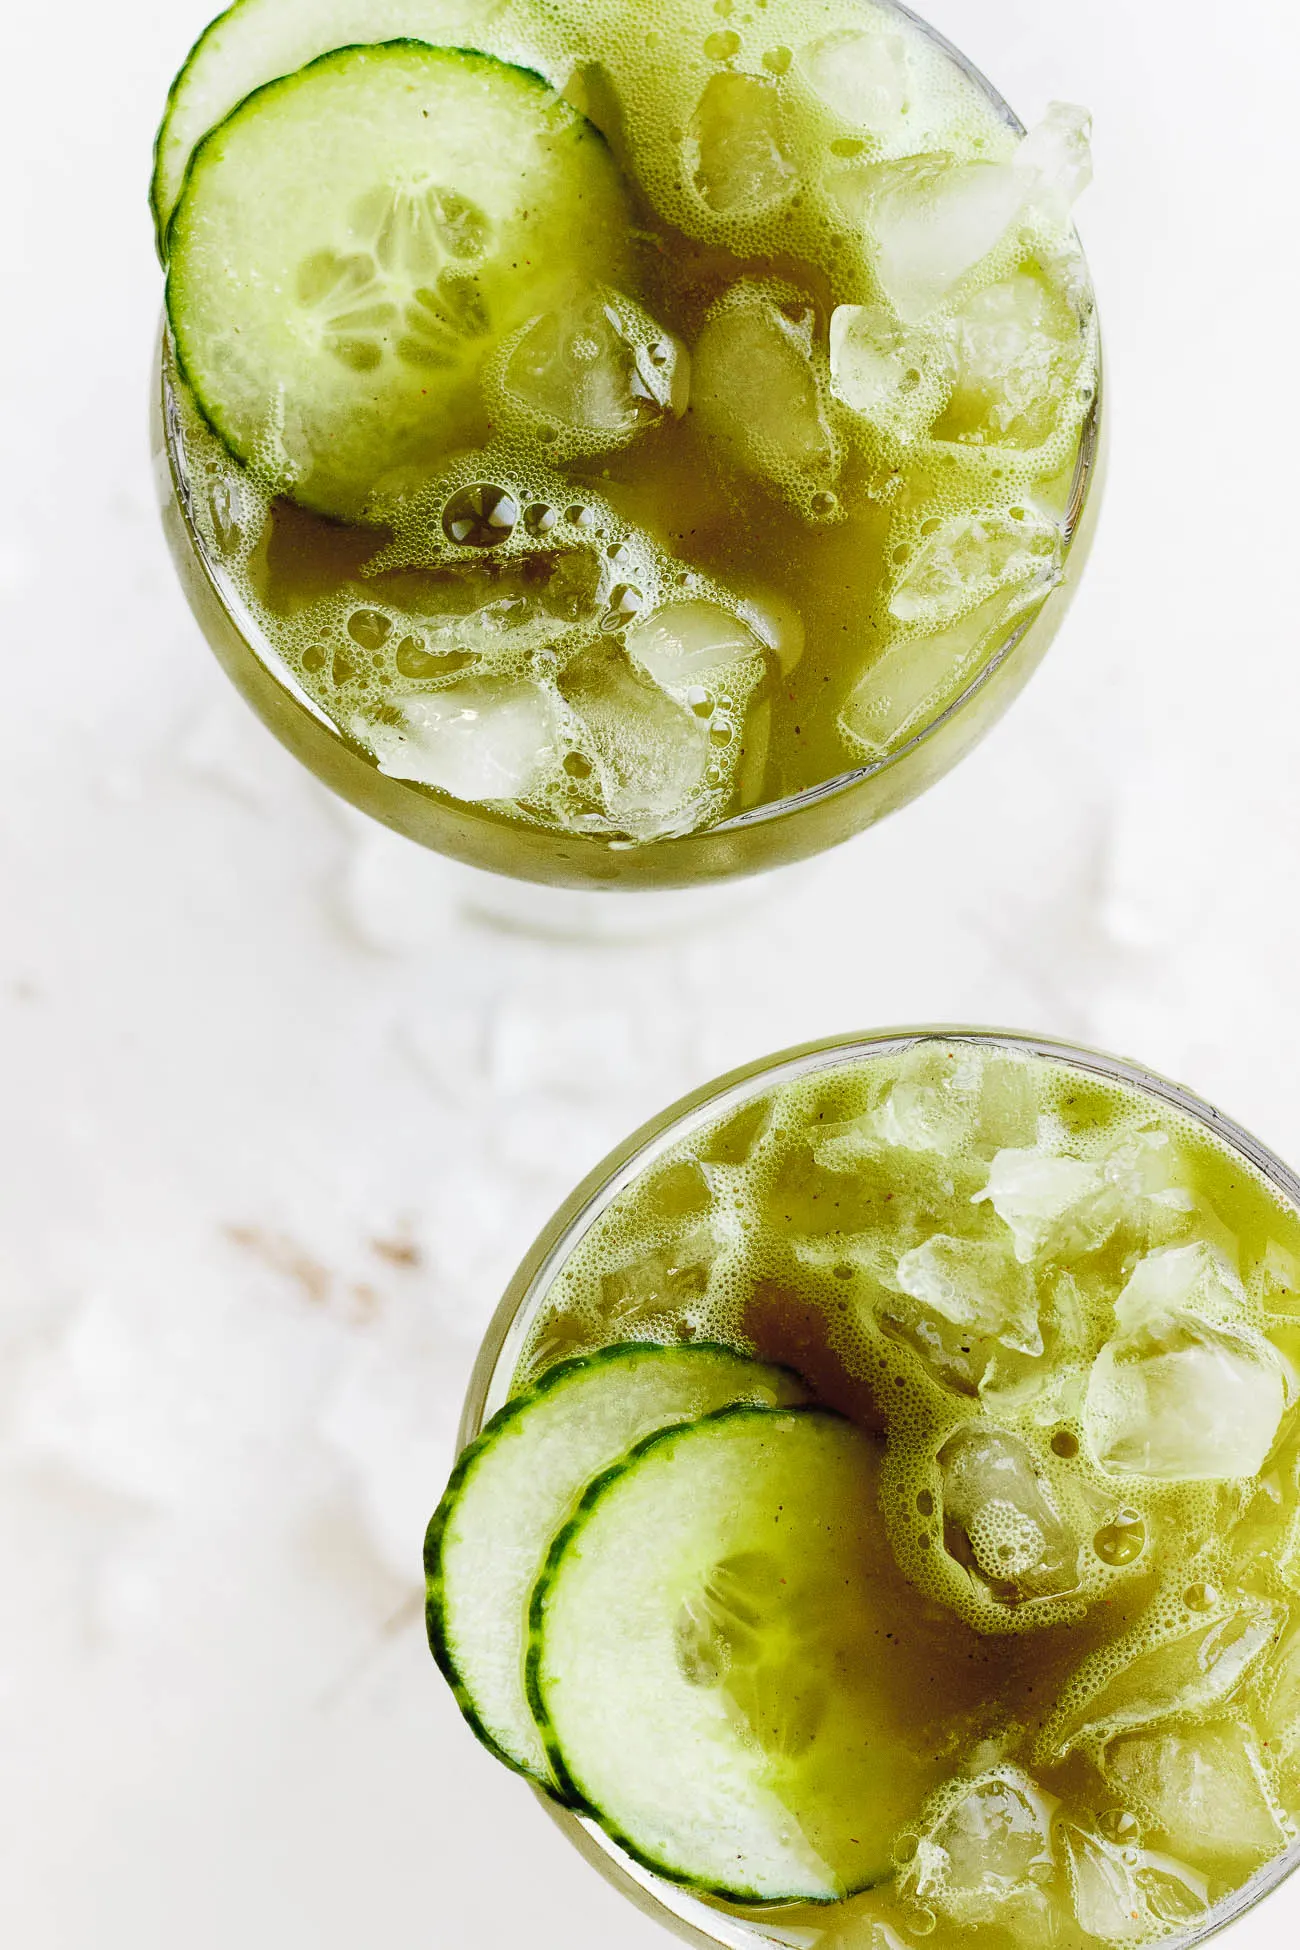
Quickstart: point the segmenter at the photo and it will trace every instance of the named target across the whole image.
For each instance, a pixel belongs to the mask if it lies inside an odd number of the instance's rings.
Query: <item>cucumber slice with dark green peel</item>
[[[321,513],[353,520],[393,471],[432,470],[453,446],[478,444],[485,433],[477,372],[490,348],[546,304],[559,279],[619,277],[629,225],[622,182],[602,137],[537,76],[484,56],[407,41],[334,52],[247,98],[195,151],[171,226],[167,306],[178,358],[201,410],[238,460],[257,464],[266,485]]]
[[[502,1760],[545,1785],[552,1781],[546,1752],[527,1700],[523,1678],[530,1596],[550,1544],[589,1481],[649,1433],[737,1402],[768,1405],[802,1401],[805,1393],[792,1375],[721,1347],[701,1343],[678,1347],[638,1344],[617,1346],[555,1367],[527,1393],[506,1405],[462,1457],[429,1528],[426,1544],[427,1618],[431,1648],[474,1731]]]
[[[160,254],[165,257],[167,230],[193,150],[248,95],[269,82],[289,75],[328,52],[350,46],[406,38],[444,47],[470,47],[509,58],[512,50],[500,42],[502,0],[240,0],[211,22],[193,46],[172,85],[156,140],[150,195]]]
[[[877,1508],[879,1449],[874,1439],[829,1410],[732,1410],[651,1437],[590,1488],[552,1549],[533,1599],[528,1670],[530,1696],[561,1788],[635,1858],[665,1877],[737,1903],[828,1902],[876,1884],[894,1873],[891,1845],[942,1773],[941,1732],[922,1732],[945,1677],[915,1657],[911,1629],[922,1602],[897,1571]]]

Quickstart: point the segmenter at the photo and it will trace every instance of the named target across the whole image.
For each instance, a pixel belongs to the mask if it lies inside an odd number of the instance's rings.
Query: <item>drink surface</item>
[[[825,1907],[753,1915],[756,1935],[840,1950],[898,1950],[899,1943],[1084,1946],[1144,1942],[1193,1926],[1295,1840],[1300,1798],[1300,1220],[1248,1162],[1163,1100],[1072,1067],[991,1044],[919,1042],[899,1053],[845,1063],[764,1093],[668,1149],[602,1211],[550,1283],[514,1376],[517,1390],[565,1359],[624,1341],[719,1342],[789,1368],[815,1399],[840,1411],[880,1445],[879,1514],[892,1556],[870,1605],[889,1608],[889,1646],[864,1610],[861,1659],[889,1662],[882,1736],[901,1780],[921,1757],[933,1764],[886,1846],[893,1873],[867,1892]],[[710,1587],[705,1658],[695,1612],[686,1655],[744,1719],[776,1637],[793,1629],[778,1594],[734,1568]]]
[[[192,270],[177,241],[197,231],[216,138],[199,149],[172,225],[173,441],[196,530],[249,637],[267,646],[316,715],[388,779],[528,826],[625,847],[700,831],[891,757],[928,728],[1030,621],[1062,577],[1099,376],[1091,288],[1067,212],[1087,176],[1085,117],[1059,107],[1024,141],[994,99],[917,24],[863,0],[672,0],[649,17],[617,0],[575,7],[516,0],[484,8],[427,0],[420,33],[539,74],[554,88],[525,113],[590,118],[613,173],[593,236],[549,238],[520,301],[499,299],[485,268],[497,219],[467,165],[452,188],[392,178],[350,199],[329,236],[323,218],[284,261],[297,339],[342,387],[402,366],[447,386],[440,413],[352,456],[345,437],[299,446],[299,376],[235,411],[203,360],[246,327],[222,313],[205,338],[192,323],[221,278]],[[385,321],[396,280],[424,337]],[[428,195],[440,198],[436,244],[424,223]]]

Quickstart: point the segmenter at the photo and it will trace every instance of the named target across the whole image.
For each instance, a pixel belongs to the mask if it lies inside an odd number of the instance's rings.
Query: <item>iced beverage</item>
[[[873,1949],[1122,1945],[1213,1928],[1286,1871],[1300,1814],[1300,1240],[1296,1180],[1257,1144],[1175,1087],[1089,1052],[993,1034],[875,1038],[805,1051],[717,1086],[633,1140],[562,1212],[517,1279],[479,1370],[464,1454],[428,1538],[432,1646],[480,1738],[563,1807],[629,1888],[708,1942]]]
[[[225,662],[265,718],[329,783],[399,829],[446,852],[522,876],[562,882],[688,883],[814,852],[912,796],[961,754],[1025,679],[1049,637],[1081,561],[1080,531],[1099,423],[1099,349],[1091,286],[1069,213],[1090,172],[1086,114],[1056,103],[1027,137],[989,86],[910,14],[863,0],[671,0],[657,8],[538,0],[243,0],[204,34],[177,80],[159,138],[153,197],[168,278],[159,421],[169,530],[190,598]]]

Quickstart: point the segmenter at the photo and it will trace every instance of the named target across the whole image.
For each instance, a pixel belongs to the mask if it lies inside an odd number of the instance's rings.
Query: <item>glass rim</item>
[[[642,1124],[588,1173],[539,1234],[510,1282],[481,1342],[467,1389],[457,1442],[465,1448],[510,1396],[513,1377],[531,1323],[557,1272],[608,1206],[665,1150],[764,1093],[819,1071],[896,1054],[919,1043],[939,1041],[1014,1052],[1071,1067],[1156,1099],[1207,1132],[1253,1167],[1282,1201],[1300,1213],[1300,1175],[1242,1125],[1184,1086],[1137,1062],[1079,1043],[1018,1030],[968,1025],[930,1024],[834,1034],[744,1064],[691,1091]],[[814,1946],[806,1930],[781,1935],[780,1912],[708,1904],[691,1891],[644,1870],[612,1842],[595,1822],[560,1807],[539,1787],[534,1790],[543,1807],[584,1857],[625,1895],[686,1941],[711,1950],[752,1950],[762,1941]],[[1257,1905],[1300,1867],[1300,1837],[1186,1929],[1150,1940],[1154,1950],[1189,1950],[1217,1934]]]
[[[737,834],[780,822],[891,773],[942,734],[973,704],[1039,623],[1044,605],[1061,589],[1060,581],[1049,585],[1044,596],[938,714],[918,728],[897,748],[783,797],[744,810],[691,833],[671,835],[646,843],[651,849],[668,849],[714,835]],[[188,385],[175,352],[164,308],[161,326],[161,388],[168,470],[189,543],[220,606],[244,645],[298,708],[365,761],[373,764],[373,757],[309,697],[267,635],[246,612],[222,566],[213,559],[194,518],[182,440],[168,401],[172,384]],[[1062,525],[1062,575],[1079,532],[1100,459],[1105,390],[1103,345],[1098,327],[1094,394],[1083,420]],[[942,33],[901,0],[869,0],[872,4],[902,16],[944,53],[978,87],[1007,126],[1023,136],[1026,126],[982,70]],[[540,825],[535,829],[570,844],[591,840],[607,845],[600,837]],[[457,800],[457,806],[491,823],[516,824],[510,816]],[[414,781],[392,780],[421,799],[434,796],[433,789]],[[172,372],[166,354],[170,347]]]

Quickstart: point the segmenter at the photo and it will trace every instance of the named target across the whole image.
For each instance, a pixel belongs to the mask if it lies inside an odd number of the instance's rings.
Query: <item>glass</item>
[[[232,585],[198,531],[182,439],[179,387],[164,328],[152,399],[152,436],[165,532],[187,600],[208,642],[236,687],[279,740],[332,790],[390,828],[455,861],[523,880],[564,888],[674,889],[761,872],[809,858],[849,838],[916,797],[950,770],[1000,718],[1040,663],[1065,615],[1089,553],[1100,498],[1103,418],[1101,374],[1083,426],[1062,516],[1062,578],[1040,605],[1016,620],[960,693],[897,749],[786,797],[754,807],[696,832],[637,843],[531,825],[485,807],[452,799],[424,785],[383,775],[369,750],[340,731],[311,700],[235,596]],[[972,79],[1008,126],[1023,134],[1023,126],[990,83],[949,42],[893,0],[882,1],[912,21]]]
[[[554,1216],[519,1267],[486,1334],[470,1381],[459,1433],[461,1447],[471,1442],[513,1392],[516,1370],[555,1275],[596,1220],[648,1166],[694,1132],[741,1108],[748,1100],[822,1070],[876,1056],[891,1056],[920,1041],[936,1038],[1065,1063],[1162,1101],[1243,1158],[1294,1208],[1300,1212],[1300,1177],[1248,1132],[1184,1088],[1135,1064],[1082,1046],[994,1029],[928,1026],[825,1039],[743,1066],[682,1099],[638,1130],[596,1167]],[[821,1931],[801,1921],[796,1928],[724,1906],[717,1907],[646,1871],[615,1845],[596,1824],[566,1811],[537,1790],[539,1800],[567,1837],[606,1879],[685,1942],[729,1950],[754,1950],[764,1942],[813,1950]],[[1162,1950],[1189,1950],[1242,1916],[1300,1866],[1300,1840],[1215,1905],[1192,1927],[1156,1940]]]

